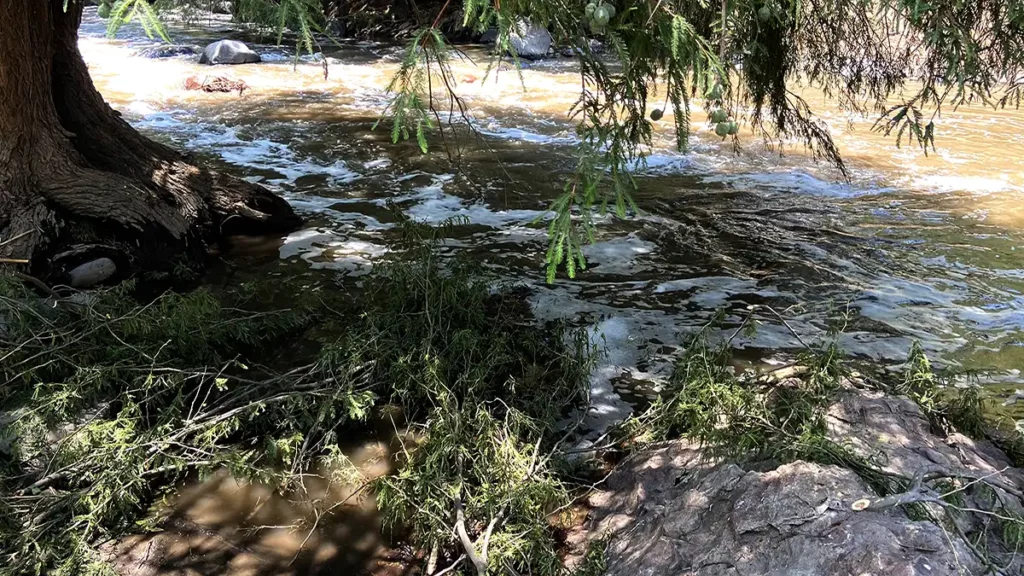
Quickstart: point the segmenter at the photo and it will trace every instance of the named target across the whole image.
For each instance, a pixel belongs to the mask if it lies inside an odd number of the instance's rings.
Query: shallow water
[[[470,104],[483,139],[465,139],[460,170],[453,170],[440,147],[423,156],[413,143],[391,144],[385,132],[370,130],[387,102],[385,87],[397,65],[398,47],[355,42],[328,50],[328,76],[318,58],[293,59],[293,51],[246,38],[268,61],[243,67],[201,67],[188,57],[152,61],[134,56],[136,49],[156,43],[129,26],[114,41],[102,37],[103,24],[89,11],[79,44],[100,90],[139,130],[283,193],[308,219],[308,226],[281,239],[241,239],[228,257],[257,273],[304,274],[311,270],[329,271],[340,282],[355,282],[393,245],[394,219],[385,204],[392,200],[409,216],[431,222],[464,215],[471,224],[456,228],[446,245],[470,255],[507,277],[534,287],[533,303],[542,318],[567,318],[586,327],[609,350],[594,376],[596,421],[620,417],[630,409],[616,389],[629,396],[655,386],[684,341],[723,308],[728,311],[726,329],[740,323],[750,304],[767,304],[787,315],[791,327],[807,342],[824,338],[836,315],[849,313],[841,345],[859,360],[884,365],[899,364],[915,339],[941,364],[978,371],[995,396],[1013,397],[1024,366],[1024,111],[994,111],[977,106],[947,112],[938,121],[938,151],[926,156],[918,148],[902,148],[870,130],[874,118],[842,110],[811,89],[803,93],[829,125],[852,171],[849,182],[793,147],[781,156],[745,133],[739,151],[718,142],[695,114],[696,138],[690,154],[675,153],[666,121],[660,124],[636,198],[643,214],[625,220],[605,219],[596,244],[585,249],[591,266],[575,279],[545,285],[543,275],[545,209],[574,167],[575,132],[566,114],[579,83],[570,60],[556,59],[531,66],[521,76],[505,70],[483,81],[487,55],[477,48],[454,67],[460,93]],[[801,346],[783,323],[767,318],[755,336],[734,341],[746,362],[776,361]],[[251,87],[243,96],[183,91],[184,78],[211,74],[243,80]],[[214,22],[214,31],[171,30],[175,42],[199,46],[216,37],[246,37]]]

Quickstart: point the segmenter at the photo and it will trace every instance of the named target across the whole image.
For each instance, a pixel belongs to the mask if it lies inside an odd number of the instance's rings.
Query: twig
[[[811,348],[795,330],[784,317],[784,316],[772,307],[770,306],[763,306],[768,310],[772,312],[782,323],[787,329],[798,341],[804,348],[810,350]]]
[[[905,492],[874,500],[864,499],[856,501],[851,507],[857,511],[871,510],[876,511],[902,505],[921,503],[929,503],[941,506],[950,519],[950,523],[959,538],[981,562],[985,564],[989,572],[996,574],[1006,574],[1004,570],[990,560],[988,554],[971,541],[950,514],[950,510],[993,517],[1005,521],[1015,522],[1019,520],[992,511],[969,507],[961,507],[945,501],[946,497],[964,491],[971,486],[980,483],[1012,493],[1020,494],[1020,492],[1002,484],[990,481],[989,479],[1005,472],[1007,468],[984,475],[963,474],[934,469],[921,469],[916,473],[911,481],[910,489]],[[971,480],[962,486],[941,494],[923,484],[927,481],[932,481],[943,478],[966,478]]]
[[[436,16],[431,28],[436,28],[439,24],[450,3],[451,0],[446,0],[445,4],[442,7]]]
[[[10,243],[31,233],[36,232],[36,230],[29,230],[24,232],[23,232],[12,237],[6,240],[0,241],[0,247]]]
[[[941,499],[937,493],[924,485],[926,475],[935,471],[927,469],[921,469],[913,476],[910,489],[905,492],[884,497],[876,500],[862,499],[853,503],[852,509],[856,511],[877,511],[903,505],[918,503],[933,503],[945,507],[948,503]]]
[[[491,520],[482,538],[483,542],[481,552],[486,567],[489,545],[492,533],[494,529],[503,516],[503,512],[501,512]]]
[[[426,576],[433,576],[435,572],[437,564],[439,553],[440,544],[439,541],[435,540],[431,549],[426,568]]]
[[[441,576],[454,570],[466,559],[466,555],[464,554],[457,559],[449,566],[432,575],[434,576]],[[427,576],[430,576],[429,572]]]
[[[18,272],[13,272],[14,276],[28,283],[33,285],[50,296],[56,299],[62,298],[55,291],[36,277],[26,274]]]

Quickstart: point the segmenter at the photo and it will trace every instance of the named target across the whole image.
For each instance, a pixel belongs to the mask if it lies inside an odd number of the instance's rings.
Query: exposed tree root
[[[9,103],[0,112],[0,182],[0,258],[30,261],[27,272],[44,279],[58,281],[70,267],[104,255],[117,263],[119,278],[139,272],[169,271],[179,263],[201,267],[208,245],[234,233],[275,233],[296,227],[301,222],[286,201],[261,186],[195,166],[187,157],[138,133],[106,104],[92,82],[77,46],[77,30],[81,20],[82,3],[53,0],[46,4],[17,0],[25,14],[9,14],[7,30],[22,26],[21,32],[0,43],[0,59],[12,65],[0,73],[0,93]],[[39,54],[52,54],[52,59],[39,59]],[[28,26],[21,19],[32,19]]]

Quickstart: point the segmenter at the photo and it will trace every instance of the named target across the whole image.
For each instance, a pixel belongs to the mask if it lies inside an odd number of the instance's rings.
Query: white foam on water
[[[684,173],[691,169],[695,168],[695,159],[693,155],[665,152],[658,152],[647,155],[645,159],[646,167],[646,172],[653,174],[669,174]],[[641,168],[638,164],[635,168]]]
[[[477,131],[485,136],[534,144],[555,145],[575,145],[579,140],[574,136],[566,135],[563,131],[556,134],[545,134],[528,130],[524,128],[511,126],[504,126],[495,121],[491,121],[484,124],[473,124]]]
[[[746,187],[829,197],[850,198],[868,195],[875,195],[891,191],[891,188],[862,187],[823,179],[798,169],[792,169],[785,171],[770,171],[754,173],[712,174],[704,175],[703,179],[708,182],[725,183]]]
[[[671,293],[685,291],[694,291],[681,303],[690,303],[705,309],[716,309],[726,305],[733,296],[744,294],[751,294],[766,298],[777,297],[781,295],[775,288],[759,288],[757,281],[753,280],[721,276],[702,277],[673,280],[657,285],[654,290],[655,294]]]
[[[628,320],[621,318],[611,318],[588,328],[588,337],[593,348],[606,351],[594,368],[590,376],[590,403],[583,429],[602,432],[614,424],[622,421],[630,415],[633,408],[614,391],[612,380],[626,372],[636,370],[635,365],[638,359],[637,348],[639,343],[634,340]]]
[[[127,111],[130,113],[145,117],[151,116],[160,113],[160,111],[154,107],[151,103],[142,101],[134,101],[128,106]]]
[[[538,319],[577,322],[593,316],[604,318],[593,322],[586,328],[588,340],[599,355],[590,377],[590,404],[582,426],[588,438],[596,438],[631,414],[632,408],[614,389],[614,380],[624,375],[637,380],[652,382],[655,388],[659,387],[671,371],[671,362],[653,362],[647,371],[637,368],[637,363],[648,358],[651,338],[667,343],[677,340],[678,319],[661,311],[633,311],[624,315],[622,309],[580,298],[578,285],[541,286],[530,294],[530,302]]]
[[[307,262],[312,269],[328,269],[348,273],[348,275],[361,275],[369,272],[375,260],[385,255],[390,251],[388,247],[363,240],[342,237],[334,231],[314,228],[301,230],[291,233],[285,240],[280,249],[280,258],[287,259],[298,257]]]
[[[412,194],[399,199],[416,202],[405,209],[405,213],[413,219],[432,224],[436,224],[454,217],[463,217],[473,224],[483,225],[498,229],[510,226],[528,224],[540,218],[545,220],[548,216],[548,211],[515,209],[505,210],[495,209],[481,202],[470,202],[445,192],[443,187],[454,178],[450,175],[439,176],[429,185],[416,188]]]
[[[392,161],[388,158],[380,158],[375,160],[364,162],[363,167],[368,170],[379,169],[386,169],[392,165]]]
[[[583,253],[589,265],[600,264],[599,272],[603,274],[625,274],[637,271],[642,268],[639,262],[642,257],[652,254],[656,249],[656,245],[642,239],[634,232],[628,235],[587,245],[582,248]]]
[[[341,160],[326,165],[310,160],[301,160],[288,145],[266,139],[247,140],[240,137],[236,128],[204,126],[204,130],[195,132],[185,146],[194,150],[212,150],[217,152],[223,160],[232,164],[262,171],[272,171],[280,174],[282,178],[264,178],[263,181],[274,184],[292,183],[302,176],[317,175],[324,175],[333,183],[350,183],[362,177]]]
[[[1024,192],[1024,187],[1014,185],[1006,179],[998,178],[988,178],[973,176],[962,176],[946,174],[934,175],[920,176],[909,180],[908,186],[914,189],[938,193],[963,192],[978,194],[992,194],[1002,192],[1019,191]]]

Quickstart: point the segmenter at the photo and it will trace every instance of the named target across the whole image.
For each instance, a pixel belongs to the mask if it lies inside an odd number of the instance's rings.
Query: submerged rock
[[[77,288],[88,288],[104,282],[113,276],[117,270],[116,264],[109,258],[103,257],[80,265],[68,272],[70,279],[70,286]]]
[[[162,45],[139,50],[136,55],[144,58],[157,59],[169,58],[183,56],[191,56],[197,54],[198,50],[192,46],[170,45]]]
[[[499,33],[496,28],[491,28],[486,31],[479,37],[478,42],[485,44],[495,44],[497,40]]]
[[[218,65],[221,64],[239,64],[258,63],[262,61],[261,56],[241,42],[233,40],[220,40],[209,45],[205,48],[199,61],[200,64]]]
[[[599,55],[604,53],[606,49],[604,43],[595,39],[588,39],[588,46],[591,53],[595,55]],[[583,52],[580,48],[574,47],[566,47],[561,52],[562,57],[577,57]]]
[[[858,499],[879,497],[854,471],[837,466],[798,461],[767,470],[746,468],[736,463],[710,460],[700,446],[679,440],[652,451],[633,455],[607,481],[604,490],[590,498],[593,509],[584,537],[575,537],[575,542],[607,537],[607,576],[679,574],[709,576],[860,574],[915,576],[937,576],[985,573],[987,568],[957,532],[927,520],[908,517],[905,506],[856,512],[850,506]],[[851,392],[835,405],[829,415],[830,437],[881,464],[884,470],[908,477],[927,469],[972,477],[987,476],[1008,487],[1006,491],[995,489],[1009,509],[1020,510],[1019,486],[1024,485],[1024,473],[1010,466],[1005,455],[987,442],[976,442],[955,433],[943,439],[931,433],[927,419],[911,400]],[[1024,573],[1024,561],[991,539],[986,550],[996,561],[1008,559],[1007,575]],[[961,494],[965,508],[978,507],[982,492],[967,488]],[[964,532],[972,532],[971,518],[963,517]]]
[[[526,59],[540,59],[548,55],[552,42],[552,37],[547,29],[525,20],[520,20],[513,28],[510,33],[509,40],[512,49],[518,57]]]

